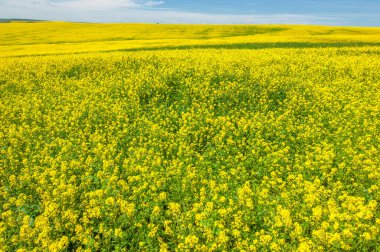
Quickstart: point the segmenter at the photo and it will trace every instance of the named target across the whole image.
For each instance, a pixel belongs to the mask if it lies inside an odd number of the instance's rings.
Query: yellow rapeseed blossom
[[[197,236],[193,235],[190,235],[186,237],[185,240],[185,244],[190,248],[194,248],[197,243],[198,243],[199,239],[198,240]]]
[[[376,249],[380,241],[379,183],[380,179],[380,77],[380,28],[370,28],[275,25],[232,25],[86,24],[58,22],[0,22],[0,251],[300,251],[370,251]]]

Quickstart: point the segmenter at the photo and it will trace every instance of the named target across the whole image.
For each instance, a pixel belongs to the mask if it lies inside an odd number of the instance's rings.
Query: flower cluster
[[[343,46],[307,47],[292,48],[238,49],[198,49],[76,54],[71,55],[1,58],[0,66],[0,251],[121,251],[125,250],[162,251],[228,251],[232,250],[259,251],[314,251],[351,250],[375,251],[380,241],[380,148],[380,46],[351,46],[348,42]]]

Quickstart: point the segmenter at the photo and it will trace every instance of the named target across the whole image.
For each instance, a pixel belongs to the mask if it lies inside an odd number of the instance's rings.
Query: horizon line
[[[94,24],[103,24],[105,25],[120,24],[153,25],[188,25],[192,26],[203,25],[214,25],[227,26],[231,25],[240,26],[249,26],[253,25],[258,26],[264,26],[268,25],[279,26],[303,26],[326,27],[334,27],[357,28],[380,28],[380,26],[354,25],[336,25],[305,23],[245,23],[187,23],[181,23],[159,22],[116,22],[106,21],[102,22],[90,21],[80,21],[60,20],[42,19],[20,18],[0,18],[0,24],[12,23],[12,21],[22,23],[40,23],[44,22],[49,23],[47,22],[55,23],[53,22],[61,23]],[[3,21],[9,21],[7,22],[1,22]]]

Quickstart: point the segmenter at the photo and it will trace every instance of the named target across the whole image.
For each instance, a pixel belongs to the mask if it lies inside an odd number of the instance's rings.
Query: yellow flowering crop
[[[303,251],[375,251],[380,249],[380,29],[305,26],[192,26],[42,23],[0,23],[0,251]]]

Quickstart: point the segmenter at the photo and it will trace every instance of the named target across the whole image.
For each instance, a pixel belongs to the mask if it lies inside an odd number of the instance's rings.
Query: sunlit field
[[[380,244],[380,28],[363,28],[274,25],[249,26],[130,24],[97,24],[46,22],[28,23],[0,23],[0,251],[379,251]]]

